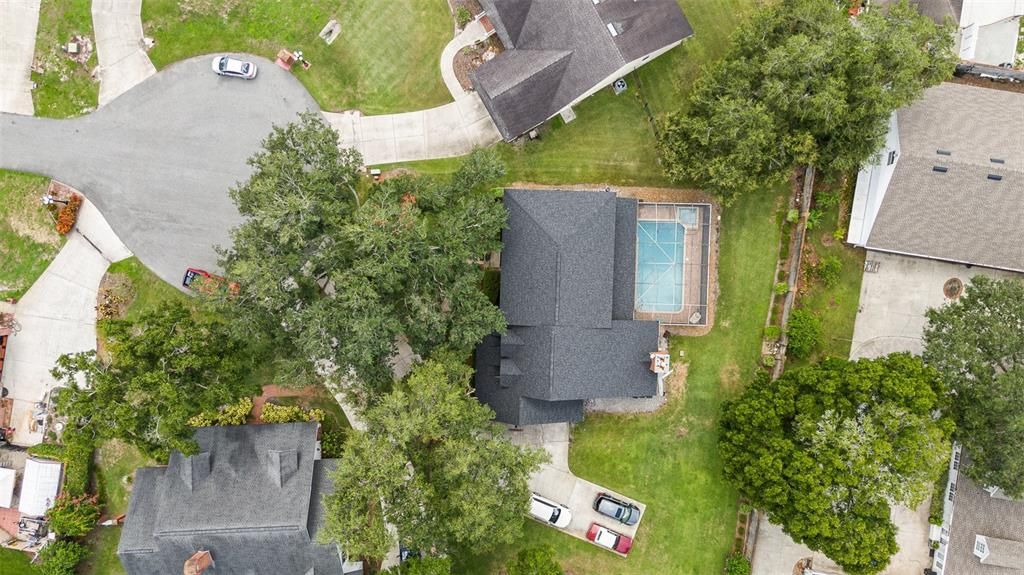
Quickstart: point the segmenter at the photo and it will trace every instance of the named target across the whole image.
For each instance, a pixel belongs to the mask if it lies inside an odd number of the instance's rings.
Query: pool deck
[[[667,325],[704,325],[708,319],[707,305],[699,302],[707,302],[708,296],[704,292],[708,287],[706,252],[702,245],[703,228],[711,223],[707,219],[709,210],[698,209],[696,225],[685,227],[685,235],[683,245],[683,309],[678,313],[634,310],[634,320],[656,320]],[[674,213],[666,213],[665,207],[671,204],[640,203],[638,211],[637,221],[675,221]],[[701,312],[701,321],[690,322],[694,312]],[[675,207],[683,207],[696,204],[676,204]]]

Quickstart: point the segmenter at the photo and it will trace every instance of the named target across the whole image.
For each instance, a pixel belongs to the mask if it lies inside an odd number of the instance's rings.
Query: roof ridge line
[[[553,49],[512,48],[515,51],[520,53],[531,52],[537,52],[556,53],[560,56],[549,63],[539,68],[532,70],[530,74],[526,75],[514,83],[503,88],[502,90],[488,94],[492,99],[505,93],[522,84],[539,73],[563,61],[567,56],[571,57],[575,54],[575,50]],[[564,77],[564,73],[559,79],[559,87]]]

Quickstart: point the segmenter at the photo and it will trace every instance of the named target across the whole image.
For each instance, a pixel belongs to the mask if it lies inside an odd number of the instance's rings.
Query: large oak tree
[[[881,572],[897,549],[895,528],[890,519],[890,504],[914,507],[926,499],[949,457],[952,422],[940,415],[945,395],[940,377],[917,358],[903,353],[873,360],[848,361],[829,358],[820,364],[788,372],[774,382],[763,376],[757,378],[741,397],[726,404],[721,423],[720,448],[728,480],[755,506],[766,511],[771,521],[781,525],[793,539],[826,554],[850,575],[864,575]]]

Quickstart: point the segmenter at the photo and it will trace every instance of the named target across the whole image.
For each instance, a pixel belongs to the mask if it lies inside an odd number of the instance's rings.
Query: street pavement
[[[141,19],[141,0],[92,0],[91,8],[99,67],[99,105],[104,106],[157,72],[144,49]]]
[[[242,221],[227,191],[252,173],[246,162],[275,124],[282,125],[296,119],[299,111],[318,108],[306,90],[292,75],[266,60],[246,55],[260,66],[257,79],[249,81],[218,76],[210,70],[210,55],[178,62],[148,79],[92,114],[67,121],[0,114],[0,168],[45,174],[77,188],[98,207],[118,237],[159,277],[177,286],[187,266],[217,270],[214,245],[230,246],[229,230]]]
[[[34,112],[31,90],[31,68],[34,54],[40,4],[40,0],[0,0],[0,111],[31,116]]]

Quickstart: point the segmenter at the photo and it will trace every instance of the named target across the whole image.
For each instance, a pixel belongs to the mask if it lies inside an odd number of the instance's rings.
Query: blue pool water
[[[637,310],[648,312],[680,312],[683,306],[683,271],[685,227],[678,221],[646,220],[637,220],[637,246],[636,287],[635,305]]]

